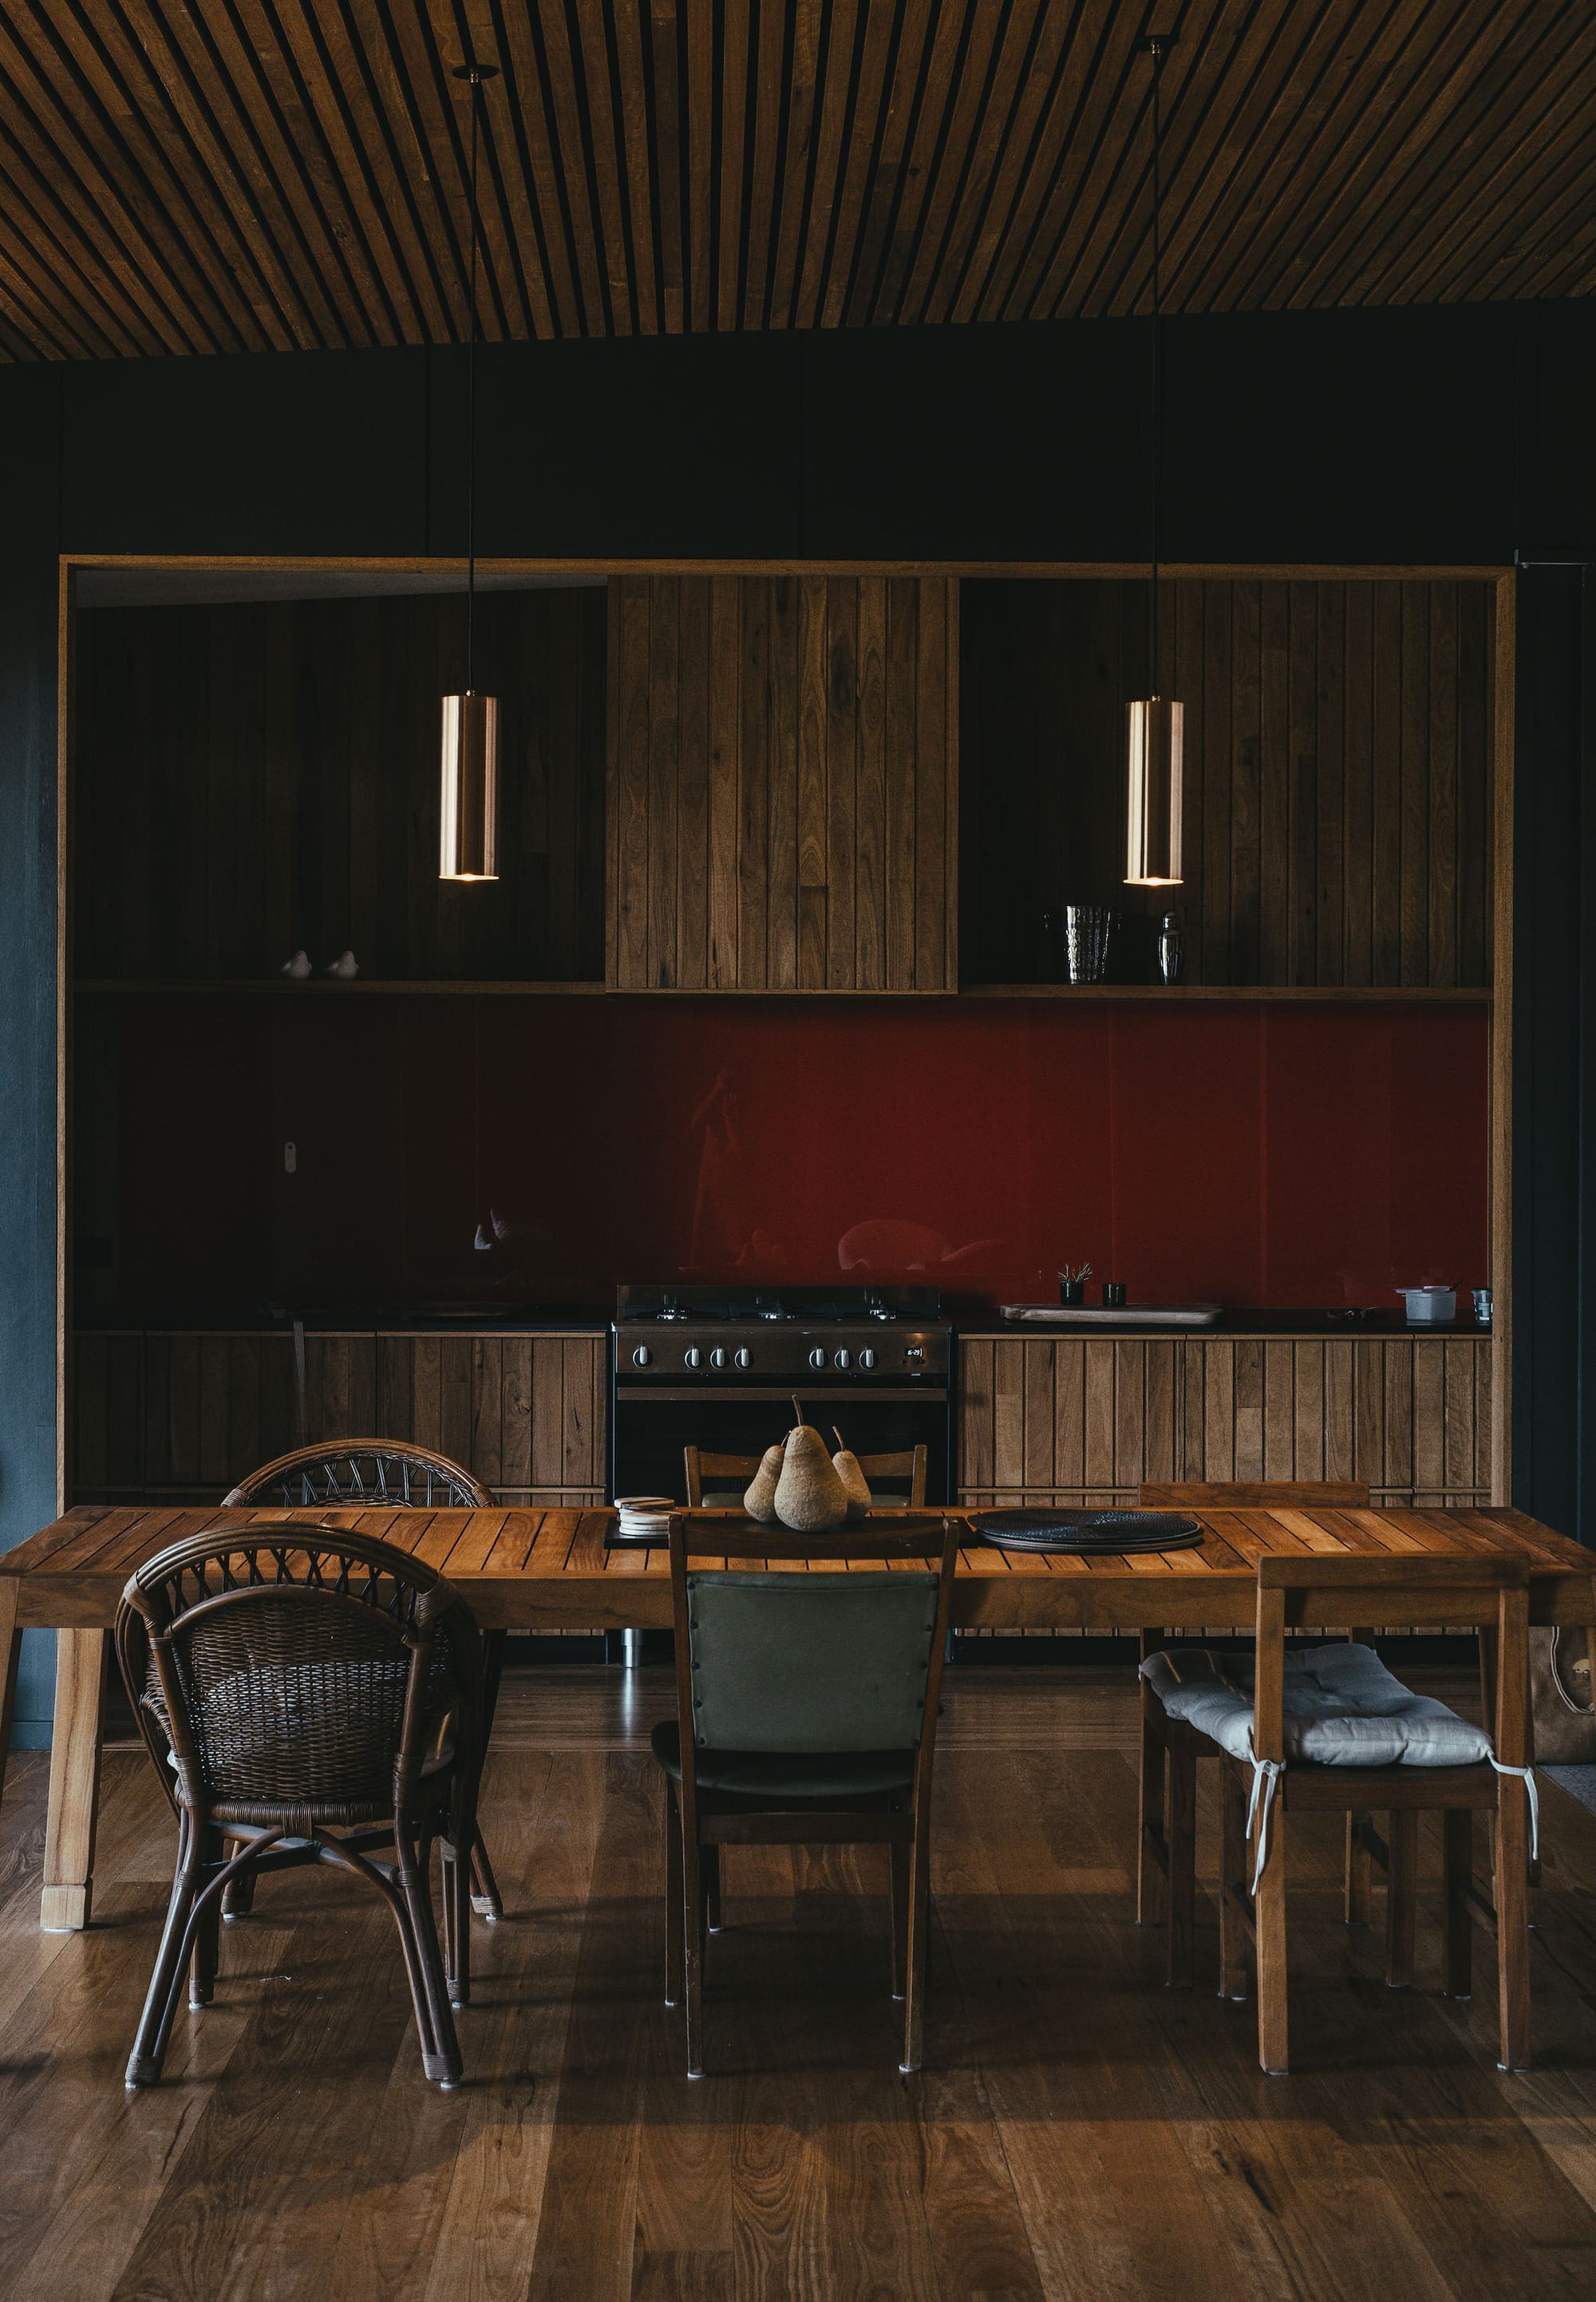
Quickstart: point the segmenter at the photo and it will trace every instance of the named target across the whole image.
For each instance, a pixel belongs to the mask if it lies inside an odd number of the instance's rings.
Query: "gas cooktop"
[[[946,1377],[950,1339],[935,1288],[740,1288],[730,1286],[623,1286],[617,1298],[615,1364],[617,1385],[688,1379],[730,1389],[820,1375],[857,1384],[894,1380],[912,1384]]]
[[[940,1292],[934,1287],[861,1287],[853,1288],[661,1284],[621,1286],[617,1291],[617,1323],[651,1323],[671,1325],[714,1323],[827,1324],[908,1323],[921,1325],[941,1317]]]

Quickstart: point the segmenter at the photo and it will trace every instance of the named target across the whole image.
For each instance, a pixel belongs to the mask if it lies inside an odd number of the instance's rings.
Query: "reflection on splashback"
[[[86,1189],[116,1207],[111,1278],[120,1306],[207,1308],[276,1298],[302,1306],[604,1298],[620,1279],[930,1280],[966,1304],[1051,1299],[1064,1259],[1127,1282],[1133,1299],[1211,1298],[1239,1306],[1390,1302],[1394,1286],[1432,1280],[1468,1286],[1485,1277],[1488,1025],[1483,1007],[771,999],[317,997],[99,1000],[91,1038],[120,1083],[79,1107],[117,1113],[116,1137],[80,1151],[80,1230]]]

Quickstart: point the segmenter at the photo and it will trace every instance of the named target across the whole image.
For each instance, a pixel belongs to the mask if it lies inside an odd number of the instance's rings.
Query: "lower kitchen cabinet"
[[[1197,1337],[1176,1339],[1027,1337],[972,1333],[961,1339],[959,1497],[965,1502],[1133,1503],[1141,1479],[1367,1479],[1375,1503],[1467,1507],[1490,1500],[1491,1336],[1476,1335],[1300,1338]]]
[[[506,1504],[580,1505],[602,1500],[607,1478],[608,1349],[602,1334],[513,1334],[478,1332],[314,1332],[304,1337],[303,1406],[292,1332],[79,1332],[73,1344],[71,1499],[78,1501],[216,1500],[249,1471],[300,1442],[372,1436],[426,1445],[464,1464]]]

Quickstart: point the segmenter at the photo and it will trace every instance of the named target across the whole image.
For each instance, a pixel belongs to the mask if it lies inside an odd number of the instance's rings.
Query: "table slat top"
[[[203,1530],[330,1525],[387,1541],[466,1585],[504,1578],[547,1583],[593,1578],[669,1578],[664,1547],[606,1549],[604,1537],[613,1514],[605,1509],[483,1508],[429,1510],[382,1508],[299,1508],[78,1506],[0,1558],[0,1575],[50,1581],[122,1581],[155,1553]],[[1281,1506],[1193,1511],[1205,1531],[1202,1545],[1176,1552],[1078,1556],[1004,1550],[973,1542],[960,1550],[961,1577],[1202,1576],[1253,1578],[1258,1557],[1270,1554],[1526,1555],[1546,1575],[1592,1576],[1596,1555],[1516,1510],[1365,1509]],[[882,1514],[881,1525],[928,1533],[966,1514]],[[706,1511],[692,1515],[706,1538],[693,1555],[716,1558],[713,1528],[740,1521],[739,1513]]]

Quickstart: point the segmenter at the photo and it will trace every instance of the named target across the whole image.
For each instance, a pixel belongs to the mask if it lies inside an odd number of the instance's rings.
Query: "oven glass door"
[[[684,1447],[695,1444],[701,1451],[758,1458],[793,1427],[792,1406],[785,1394],[743,1397],[724,1392],[685,1394],[674,1385],[668,1391],[617,1382],[612,1424],[612,1495],[661,1495],[686,1502]],[[927,1501],[936,1505],[948,1501],[949,1414],[947,1394],[940,1390],[885,1398],[860,1388],[833,1386],[805,1389],[799,1395],[806,1420],[817,1427],[833,1449],[835,1424],[857,1456],[904,1452],[923,1442],[928,1448]],[[730,1484],[706,1481],[706,1492],[730,1492]],[[901,1499],[883,1486],[882,1500]]]

